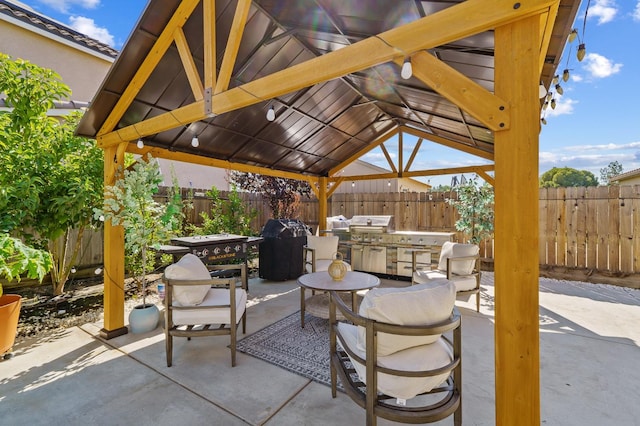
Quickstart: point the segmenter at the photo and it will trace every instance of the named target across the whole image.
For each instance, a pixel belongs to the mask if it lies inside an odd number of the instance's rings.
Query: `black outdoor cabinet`
[[[303,268],[303,246],[307,243],[308,228],[304,223],[298,220],[278,219],[270,219],[263,228],[261,234],[263,241],[260,247],[259,256],[259,274],[260,278],[277,281],[296,279],[301,275]]]

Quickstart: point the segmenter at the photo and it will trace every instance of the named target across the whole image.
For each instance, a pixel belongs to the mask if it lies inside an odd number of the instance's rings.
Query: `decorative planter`
[[[334,281],[341,281],[345,276],[347,272],[347,268],[345,263],[343,262],[343,258],[341,252],[336,252],[333,257],[334,257],[331,263],[328,267],[328,272],[331,277]]]
[[[148,303],[145,305],[136,305],[131,311],[129,315],[129,322],[131,333],[135,334],[140,333],[145,333],[153,330],[157,327],[159,319],[159,310],[155,304]]]
[[[0,356],[4,356],[13,346],[17,332],[17,328],[21,304],[21,296],[13,294],[7,294],[0,296]]]

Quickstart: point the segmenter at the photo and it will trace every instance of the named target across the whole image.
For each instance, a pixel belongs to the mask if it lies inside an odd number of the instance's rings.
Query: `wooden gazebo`
[[[336,173],[365,153],[380,146],[389,160],[391,172],[381,177],[411,177],[474,171],[492,183],[495,189],[495,324],[496,416],[498,424],[540,424],[538,289],[538,141],[541,105],[539,85],[550,88],[581,0],[393,0],[151,0],[80,124],[77,133],[96,138],[105,155],[105,184],[112,184],[125,151],[231,169],[308,180],[317,191],[320,219],[327,216],[327,199],[340,180]],[[105,310],[103,335],[108,338],[124,334],[124,256],[123,229],[105,223]],[[413,170],[414,158],[427,154],[426,142],[449,146],[493,162],[489,165],[441,170]],[[393,136],[400,139],[399,159],[394,164],[383,143]],[[402,155],[403,134],[418,136],[419,142],[405,160]],[[411,77],[401,75],[404,62],[411,61]],[[141,138],[145,147],[136,147]]]

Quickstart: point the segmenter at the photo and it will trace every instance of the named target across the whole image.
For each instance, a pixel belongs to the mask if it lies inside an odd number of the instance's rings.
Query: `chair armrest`
[[[316,272],[316,249],[305,246],[303,246],[303,258],[304,260],[303,269],[302,273],[306,273],[306,265],[311,265],[312,271],[312,272]],[[308,260],[308,254],[311,253],[311,261]]]
[[[419,264],[417,260],[417,258],[419,255],[428,253],[429,255],[432,251],[433,250],[426,249],[422,250],[420,249],[415,249],[413,250],[412,251],[412,271],[414,272],[418,270],[418,266]],[[422,263],[421,261],[420,265],[428,265],[430,270],[434,269],[436,265],[435,266],[432,262],[426,263]]]
[[[235,304],[236,278],[214,278],[202,280],[179,280],[167,279],[163,273],[161,280],[166,284],[166,288],[164,302],[165,307],[169,307],[172,309],[197,309],[218,307],[218,305],[198,306],[199,305],[179,307],[173,305],[173,295],[172,286],[188,286],[207,285],[210,287],[222,287],[229,288],[230,292],[231,303]],[[226,307],[230,305],[219,305],[220,307]]]
[[[447,258],[447,278],[450,279],[453,275],[460,276],[474,276],[479,274],[479,267],[478,265],[480,257],[479,255],[474,255],[472,256],[450,257]],[[473,261],[474,263],[473,268],[471,273],[467,275],[456,274],[452,272],[452,264],[456,262],[461,262],[464,261]]]

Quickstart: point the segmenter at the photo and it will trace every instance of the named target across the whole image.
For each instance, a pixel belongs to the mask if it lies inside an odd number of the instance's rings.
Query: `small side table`
[[[297,282],[300,286],[300,295],[301,327],[304,328],[304,319],[307,303],[315,307],[313,315],[327,319],[329,318],[329,305],[327,302],[329,296],[327,292],[331,290],[339,292],[350,292],[353,311],[357,313],[357,292],[361,290],[370,289],[380,284],[379,278],[373,275],[362,272],[352,271],[348,271],[343,280],[339,281],[334,281],[326,271],[319,271],[319,272],[304,274],[299,277]],[[314,291],[322,291],[323,294],[314,295],[307,300],[304,293],[308,289]]]

